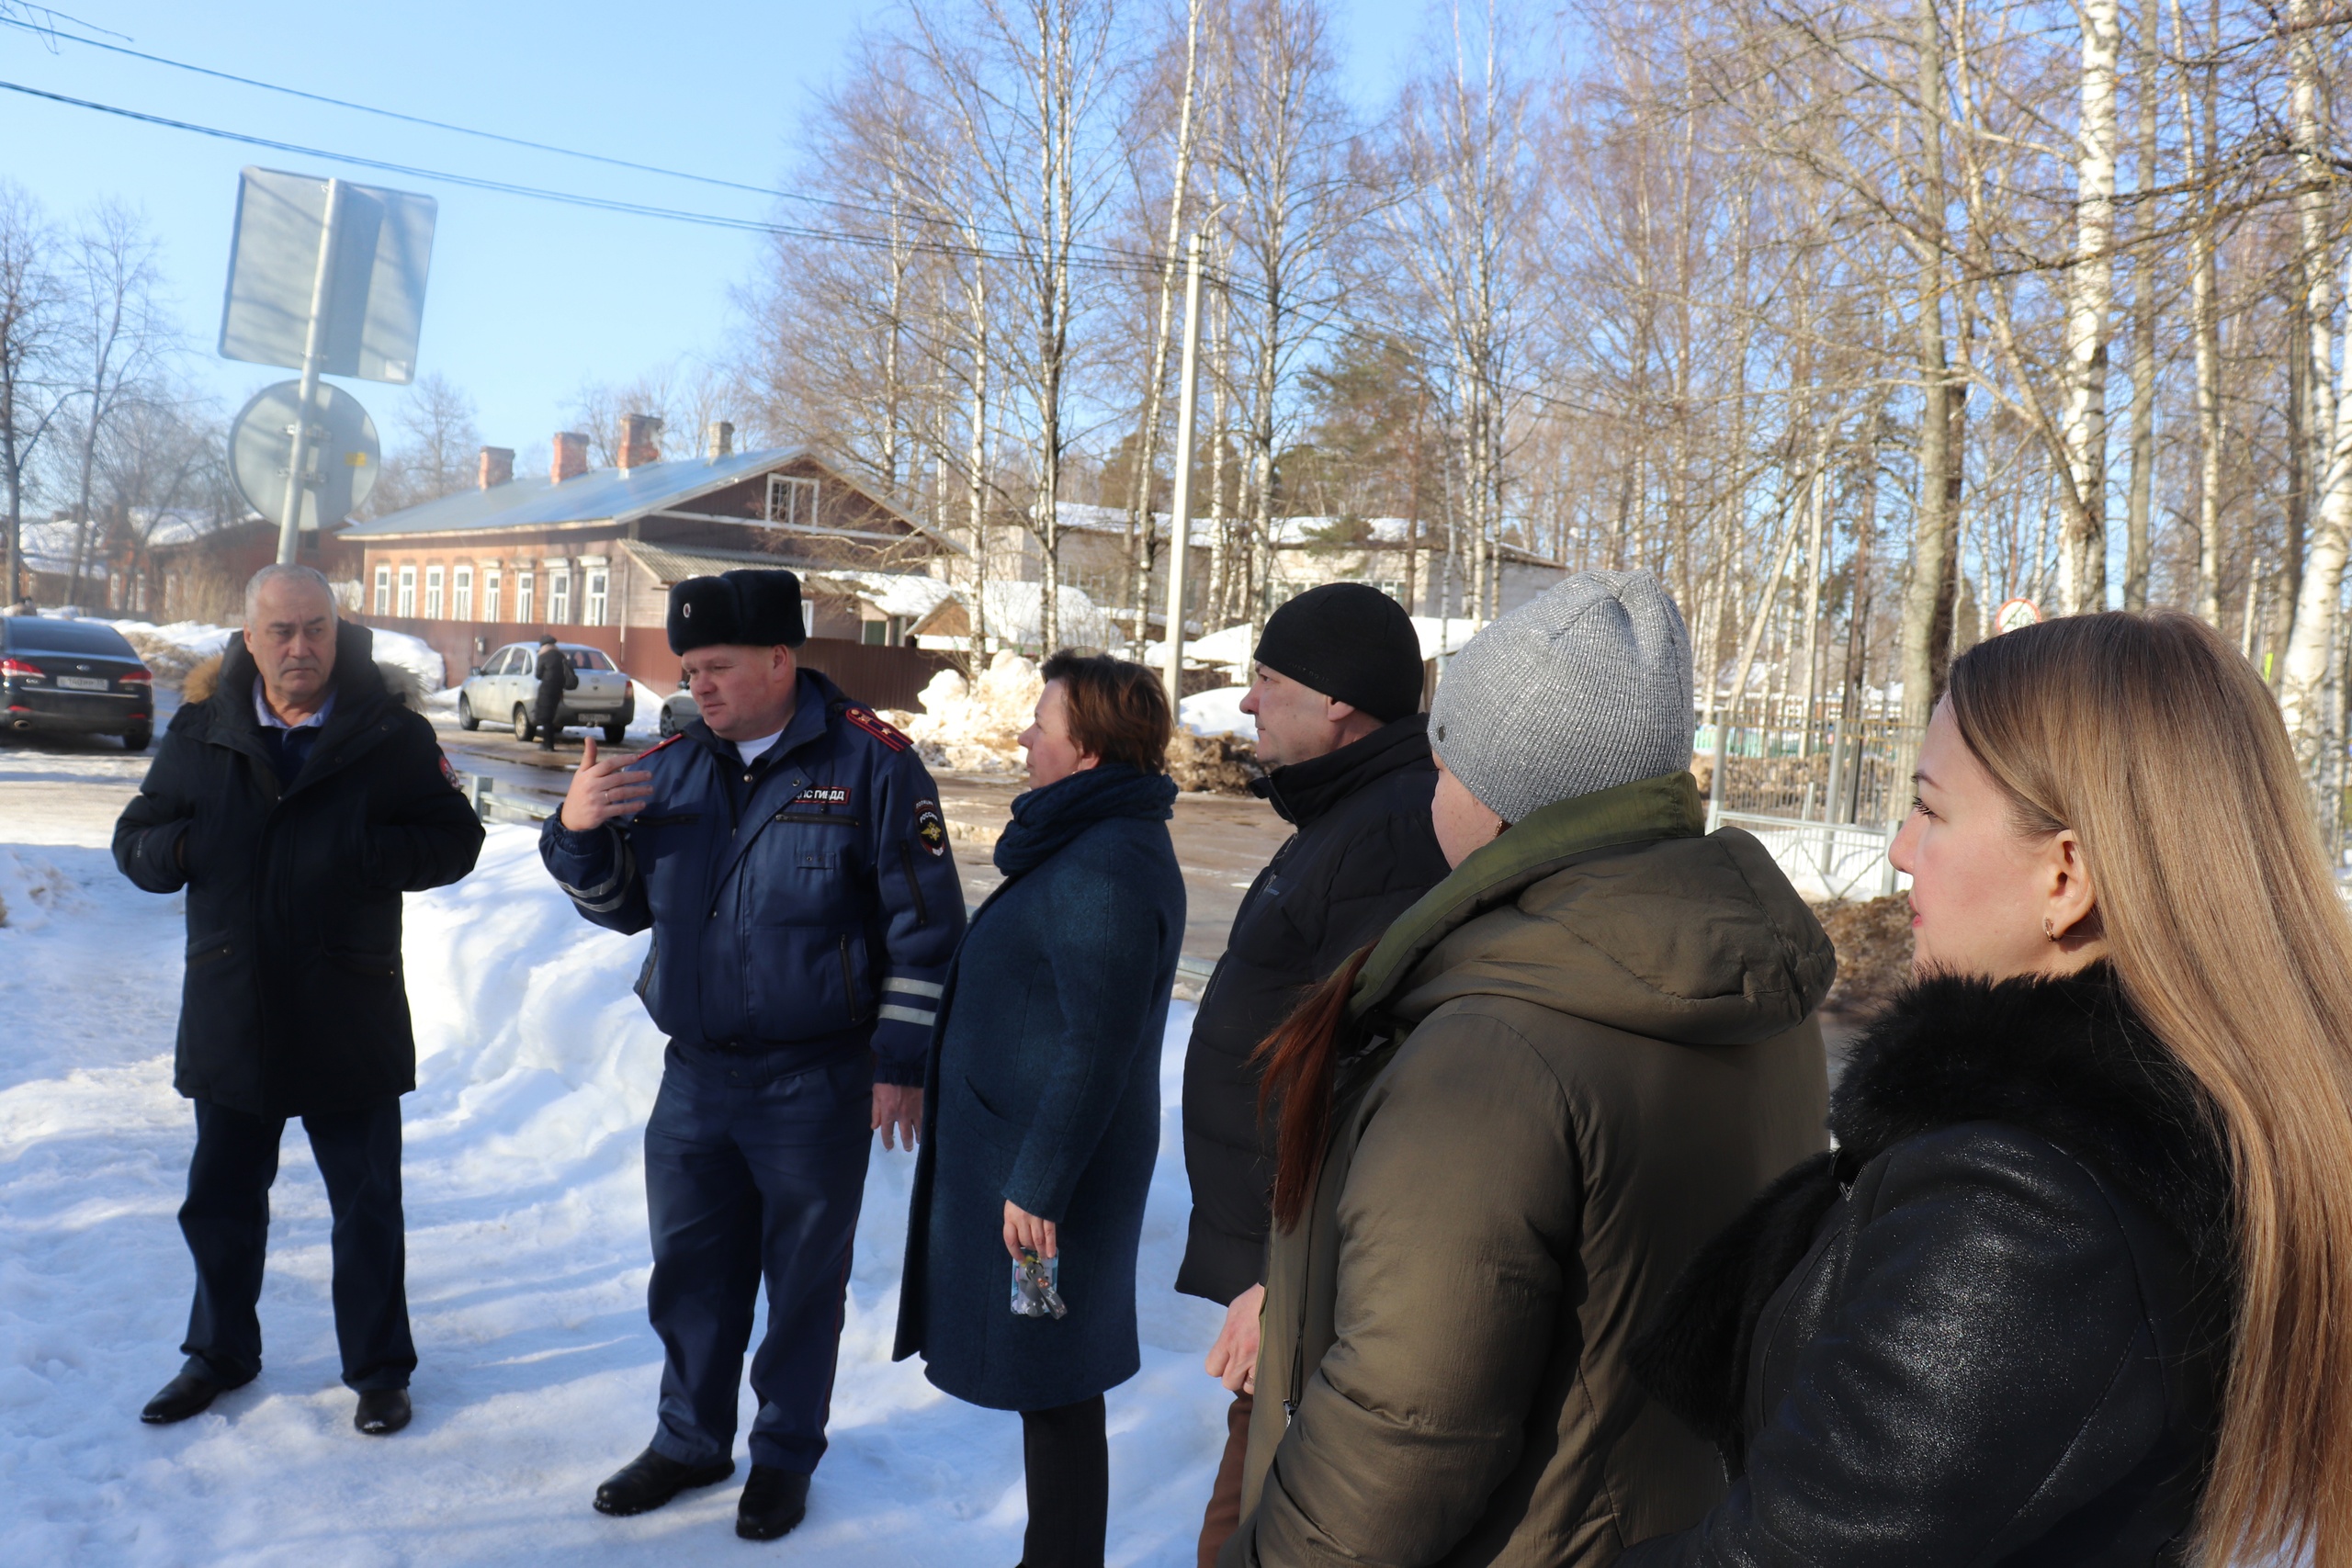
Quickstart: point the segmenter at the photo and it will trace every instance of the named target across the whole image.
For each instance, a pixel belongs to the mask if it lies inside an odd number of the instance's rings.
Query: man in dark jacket
[[[657,1431],[646,1450],[600,1485],[594,1505],[606,1514],[638,1514],[730,1475],[742,1364],[763,1276],[769,1314],[750,1380],[761,1404],[748,1441],[753,1464],[738,1508],[738,1535],[773,1540],[798,1523],[824,1435],[870,1132],[913,1145],[934,1011],[965,922],[962,891],[932,781],[907,739],[794,658],[805,634],[797,578],[786,570],[740,570],[683,581],[672,590],[667,630],[701,713],[625,770],[597,759],[593,737],[562,809],[543,829],[542,859],[587,920],[618,931],[654,933],[637,992],[671,1043],[646,1135],[645,1172],[653,1254],[648,1313],[665,1351]]]
[[[333,1207],[333,1298],[345,1382],[360,1393],[356,1425],[371,1435],[395,1432],[409,1422],[408,1380],[416,1363],[405,1307],[399,1097],[414,1087],[415,1053],[401,970],[401,894],[455,883],[472,869],[484,835],[424,719],[402,706],[372,659],[369,631],[338,622],[327,581],[309,567],[270,566],[253,579],[243,638],[230,642],[209,694],[198,697],[195,674],[141,787],[117,824],[113,853],[127,877],[151,893],[187,891],[188,940],[175,1086],[194,1102],[198,1136],[180,1221],[198,1270],[184,1368],[141,1412],[151,1424],[183,1420],[257,1375],[262,1359],[258,1313],[272,1183],[286,1118],[301,1116]]]
[[[560,728],[559,721],[564,692],[578,687],[578,671],[552,635],[542,635],[535,670],[537,684],[534,707],[534,722],[540,750],[552,751]]]
[[[1261,1126],[1254,1051],[1306,987],[1331,973],[1447,874],[1429,815],[1436,774],[1419,703],[1423,681],[1419,639],[1408,615],[1392,599],[1365,584],[1334,583],[1308,591],[1274,612],[1255,651],[1255,681],[1240,706],[1257,718],[1259,758],[1271,771],[1251,787],[1296,829],[1250,886],[1196,1015],[1186,1058],[1183,1112],[1186,1163],[1194,1201],[1177,1289],[1227,1305],[1227,1319],[1207,1362],[1236,1396],[1228,1416],[1228,1443],[1200,1537],[1200,1562],[1209,1564],[1238,1522],[1243,1456],[1250,1417],[1272,1170],[1272,1128]]]

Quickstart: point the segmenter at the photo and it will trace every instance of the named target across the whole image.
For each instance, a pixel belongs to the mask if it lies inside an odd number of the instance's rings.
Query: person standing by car
[[[540,750],[552,751],[560,728],[560,721],[564,693],[578,686],[578,672],[552,634],[542,635],[535,672],[537,682],[533,716]]]
[[[1233,1393],[1227,1445],[1199,1539],[1199,1562],[1208,1568],[1238,1521],[1242,1466],[1250,1417],[1275,1150],[1260,1112],[1257,1049],[1310,986],[1326,977],[1448,873],[1428,809],[1436,777],[1419,704],[1424,668],[1412,619],[1393,598],[1363,583],[1333,583],[1306,591],[1273,612],[1255,649],[1255,680],[1239,705],[1256,718],[1258,761],[1270,771],[1250,787],[1295,829],[1248,888],[1194,1019],[1184,1066],[1184,1151],[1193,1203],[1177,1290],[1227,1305],[1227,1319],[1205,1365]]]
[[[932,1383],[969,1404],[1022,1413],[1029,1509],[1023,1568],[1102,1568],[1109,1496],[1103,1393],[1140,1370],[1135,1275],[1143,1213],[1159,1142],[1158,1056],[1184,927],[1185,894],[1167,827],[1177,791],[1164,766],[1173,726],[1157,674],[1133,662],[1063,651],[1046,660],[1035,722],[1022,736],[1031,789],[1015,799],[994,859],[1006,878],[980,908],[950,976],[926,1084],[927,1122],[915,1178],[894,1359],[922,1354]],[[1054,1277],[1042,1316],[1013,1311],[1014,1273],[1025,1264]]]
[[[1452,660],[1429,719],[1439,771],[1431,820],[1453,873],[1306,999],[1269,1043],[1265,1092],[1281,1108],[1272,1239],[1241,1524],[1220,1555],[1226,1568],[1479,1563],[1511,1568],[1601,1568],[1631,1540],[1694,1522],[1724,1492],[1716,1455],[1642,1391],[1628,1362],[1631,1337],[1684,1262],[1779,1171],[1825,1144],[1826,1066],[1815,1010],[1836,971],[1832,944],[1765,848],[1736,828],[1709,834],[1689,765],[1692,724],[1689,640],[1679,614],[1647,571],[1580,573],[1487,626]]]
[[[401,895],[451,884],[471,872],[484,835],[426,721],[396,701],[364,627],[339,622],[327,581],[307,566],[266,567],[248,584],[244,632],[228,645],[210,696],[182,705],[112,839],[116,863],[138,887],[159,894],[186,889],[188,942],[174,1086],[193,1102],[198,1136],[180,1220],[198,1273],[182,1369],[141,1412],[150,1424],[186,1420],[261,1371],[260,1294],[274,1177],[286,1119],[302,1117],[333,1208],[333,1302],[345,1383],[359,1393],[355,1425],[373,1436],[399,1431],[411,1418],[407,1384],[417,1361],[405,1306],[400,1098],[414,1087],[415,1052],[401,967]]]
[[[730,1475],[742,1369],[763,1279],[769,1310],[750,1379],[759,1403],[735,1529],[744,1539],[774,1540],[798,1524],[821,1453],[871,1132],[910,1145],[922,1117],[924,1057],[948,964],[966,924],[961,889],[933,783],[907,739],[794,657],[806,634],[797,579],[789,571],[743,570],[682,581],[671,590],[667,628],[701,713],[628,767],[598,759],[592,737],[561,809],[542,830],[542,860],[586,919],[619,932],[653,931],[638,993],[670,1044],[644,1143],[653,1262],[648,1314],[665,1351],[656,1431],[648,1449],[599,1486],[594,1506],[609,1515],[639,1514]]]

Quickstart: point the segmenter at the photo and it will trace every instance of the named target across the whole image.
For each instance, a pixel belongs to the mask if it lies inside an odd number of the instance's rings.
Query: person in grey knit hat
[[[1683,616],[1649,571],[1593,570],[1575,575],[1479,632],[1448,664],[1430,707],[1431,746],[1447,770],[1503,824],[1515,823],[1547,805],[1688,767],[1693,731],[1691,654]]]
[[[1264,1093],[1279,1111],[1254,1398],[1240,1480],[1240,1517],[1216,1568],[1477,1562],[1495,1568],[1609,1568],[1627,1543],[1688,1528],[1723,1495],[1726,1480],[1711,1443],[1657,1405],[1634,1370],[1634,1336],[1658,1314],[1668,1284],[1773,1176],[1826,1147],[1826,1061],[1815,1012],[1835,976],[1835,951],[1806,905],[1758,840],[1733,827],[1709,834],[1690,762],[1690,642],[1679,611],[1646,571],[1578,574],[1486,628],[1453,659],[1435,691],[1429,730],[1439,764],[1430,822],[1451,873],[1302,1000],[1262,1048]]]

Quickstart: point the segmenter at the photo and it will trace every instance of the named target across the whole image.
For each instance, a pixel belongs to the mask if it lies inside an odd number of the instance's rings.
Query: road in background
[[[1212,964],[1221,953],[1242,894],[1289,833],[1289,827],[1256,798],[1186,794],[1177,800],[1170,833],[1186,884],[1188,912],[1184,953]],[[443,747],[459,773],[486,773],[494,780],[493,793],[521,806],[551,811],[560,802],[582,753],[582,738],[568,734],[549,754],[501,730],[463,731],[449,716],[435,715]],[[938,772],[933,774],[969,901],[978,904],[1002,880],[991,863],[990,851],[1010,814],[1010,802],[1026,787],[1019,774]],[[636,757],[645,746],[634,741],[618,748],[599,747],[600,756]]]

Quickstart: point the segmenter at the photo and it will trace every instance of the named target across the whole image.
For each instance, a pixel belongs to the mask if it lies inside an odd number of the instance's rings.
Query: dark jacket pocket
[[[967,1077],[962,1078],[963,1090],[961,1110],[967,1111],[972,1129],[986,1142],[1017,1156],[1026,1140],[1029,1129],[1012,1122],[989,1106]]]

